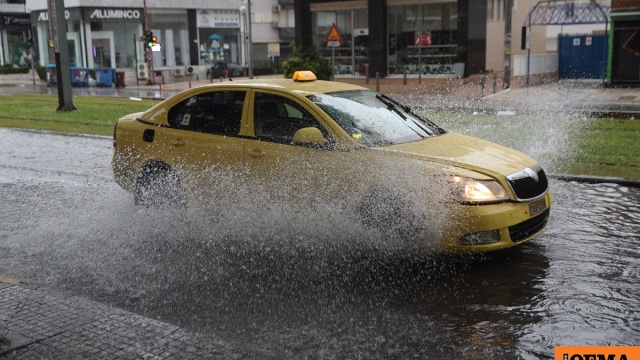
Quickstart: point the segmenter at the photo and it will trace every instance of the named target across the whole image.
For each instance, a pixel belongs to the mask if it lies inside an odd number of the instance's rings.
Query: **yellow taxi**
[[[132,193],[136,204],[153,205],[218,206],[218,211],[247,202],[266,207],[275,202],[282,202],[305,208],[322,205],[351,217],[363,228],[404,237],[415,245],[429,247],[442,252],[487,252],[512,247],[532,239],[545,228],[550,214],[551,196],[546,175],[540,164],[521,152],[487,141],[447,131],[391,98],[358,86],[337,82],[317,81],[313,72],[296,72],[293,79],[277,79],[222,82],[187,90],[161,102],[144,112],[127,115],[117,121],[113,136],[114,152],[112,165],[116,183]]]

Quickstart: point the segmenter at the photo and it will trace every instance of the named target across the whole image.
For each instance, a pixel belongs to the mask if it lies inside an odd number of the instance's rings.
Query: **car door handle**
[[[253,149],[249,150],[248,154],[253,157],[257,158],[258,157],[262,157],[266,155],[266,153],[260,149]]]
[[[178,147],[186,145],[184,140],[180,138],[177,138],[172,141],[172,145]]]

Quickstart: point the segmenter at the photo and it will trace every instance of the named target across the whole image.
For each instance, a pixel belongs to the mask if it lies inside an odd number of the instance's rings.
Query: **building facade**
[[[92,68],[137,68],[139,77],[144,79],[148,76],[145,64],[150,60],[153,70],[177,76],[184,75],[186,68],[206,69],[219,60],[247,65],[248,27],[249,15],[252,21],[253,59],[255,64],[269,65],[279,58],[281,53],[286,52],[293,35],[293,5],[281,6],[274,0],[252,2],[251,14],[246,13],[246,3],[241,0],[221,0],[213,2],[194,0],[175,2],[160,0],[137,1],[133,3],[120,0],[105,6],[103,2],[88,0],[65,0],[65,9],[68,46],[71,65]],[[53,31],[50,27],[47,0],[26,0],[26,9],[30,16],[30,22],[33,28],[38,64],[43,66],[54,62],[50,42]],[[143,40],[145,31],[151,31],[159,43],[150,54],[151,59],[147,59],[146,44]]]
[[[334,60],[336,73],[373,76],[377,74],[381,76],[459,74],[458,67],[462,65],[466,76],[485,72],[506,73],[521,80],[533,74],[540,82],[558,75],[558,34],[575,31],[586,32],[603,32],[607,29],[605,23],[581,28],[566,26],[536,26],[525,28],[530,11],[541,6],[561,6],[570,9],[580,7],[579,2],[587,3],[591,0],[563,0],[555,2],[532,0],[327,0],[298,0],[295,5],[296,17],[301,25],[296,28],[296,41],[303,46],[315,46]],[[339,47],[327,46],[326,35],[334,25],[340,30],[343,40]],[[600,0],[605,6],[610,0]]]
[[[640,3],[636,0],[612,0],[611,15],[611,37],[610,37],[608,77],[609,81],[614,84],[627,84],[640,85]]]
[[[26,11],[24,0],[0,0],[0,65],[29,66],[31,62],[32,55],[30,49],[29,42],[31,38],[31,23],[29,15]]]

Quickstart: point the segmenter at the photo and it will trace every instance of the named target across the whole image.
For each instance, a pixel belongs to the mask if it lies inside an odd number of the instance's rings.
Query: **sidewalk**
[[[484,112],[495,113],[501,111],[513,111],[518,114],[548,112],[578,112],[596,116],[631,117],[637,118],[640,114],[640,88],[602,87],[600,80],[562,80],[548,84],[528,87],[514,87],[502,91],[502,79],[496,79],[495,85],[493,75],[484,75],[476,75],[464,79],[438,77],[408,78],[406,84],[402,77],[390,77],[381,79],[347,76],[339,76],[335,81],[352,83],[402,99],[411,104],[435,111],[441,110],[471,112]],[[220,83],[221,79],[192,79],[173,83],[150,85],[137,85],[130,79],[123,90],[136,90],[153,92],[163,97],[191,88],[210,84]],[[12,75],[0,75],[0,86],[13,86],[26,87],[33,86],[32,74],[14,74]],[[283,75],[269,75],[267,76],[255,76],[254,80],[283,77]],[[36,86],[47,86],[36,75]],[[247,80],[247,77],[233,78],[234,81]]]
[[[0,279],[0,358],[7,359],[150,359],[275,359],[280,357],[230,344],[214,337],[190,333],[178,327],[148,318],[79,297],[68,297],[54,291],[35,288],[6,279]],[[9,345],[2,339],[10,341]]]

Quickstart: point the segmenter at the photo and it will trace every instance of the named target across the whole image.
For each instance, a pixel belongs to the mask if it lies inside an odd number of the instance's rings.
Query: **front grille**
[[[509,227],[509,233],[512,241],[516,243],[527,239],[542,230],[546,225],[548,221],[550,210],[546,209],[541,215],[535,217],[516,225]]]
[[[539,166],[532,167],[511,175],[506,178],[518,200],[527,200],[535,198],[545,193],[548,187],[548,181],[544,170]],[[534,178],[533,174],[537,175],[537,179]]]

